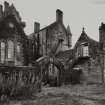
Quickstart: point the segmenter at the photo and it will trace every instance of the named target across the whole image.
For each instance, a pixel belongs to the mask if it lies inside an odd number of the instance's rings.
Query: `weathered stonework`
[[[103,55],[100,53],[100,49],[99,45],[100,46],[99,42],[96,41],[87,36],[86,32],[83,30],[81,35],[75,45],[73,49],[74,51],[74,57],[72,58],[72,62],[69,64],[72,65],[70,69],[73,69],[73,67],[75,71],[76,69],[74,68],[79,68],[76,70],[81,69],[82,71],[82,72],[80,76],[80,82],[85,83],[102,83],[103,81],[103,71],[102,73],[103,67],[102,69],[103,65],[103,60],[102,62],[103,57],[102,59]]]
[[[30,53],[28,48],[30,48],[29,40],[27,36],[25,35],[24,30],[25,25],[22,21],[18,12],[13,5],[9,5],[9,3],[8,2],[4,2],[4,10],[3,12],[1,4],[0,6],[0,99],[2,96],[3,95],[10,97],[8,98],[12,97],[17,98],[15,97],[25,95],[27,96],[34,93],[32,92],[35,91],[40,91],[41,89],[41,80],[42,80],[40,68],[37,64],[35,64],[31,66],[27,66],[30,62],[29,58],[30,56],[34,57],[31,55],[29,56]],[[33,43],[32,41],[31,43]]]
[[[71,39],[72,35],[70,31],[69,27],[66,29],[63,23],[63,12],[59,10],[57,10],[56,13],[56,21],[53,23],[42,29],[40,29],[39,23],[36,23],[35,21],[35,26],[34,33],[29,36],[30,37],[33,39],[33,38],[37,40],[38,41],[39,41],[38,45],[36,46],[39,46],[39,49],[38,53],[40,53],[40,56],[50,55],[48,54],[53,52],[58,53],[59,51],[63,51],[67,50],[71,48]]]
[[[25,50],[26,40],[27,42],[27,37],[24,32],[23,27],[23,22],[22,22],[18,12],[16,10],[14,6],[12,5],[10,6],[6,1],[4,4],[5,8],[3,12],[2,7],[1,5],[0,12],[1,13],[0,16],[1,14],[0,21],[0,43],[1,41],[0,45],[3,41],[5,45],[5,57],[4,64],[2,62],[2,65],[18,65],[21,66],[25,64],[25,59],[26,61],[24,50]],[[12,44],[13,42],[13,55],[11,55],[11,57],[13,56],[13,59],[9,60],[11,59],[8,59],[8,55],[10,55],[9,52],[9,43],[7,42],[11,41]],[[17,47],[20,46],[20,52],[19,56],[17,53]],[[17,54],[18,55],[19,59],[17,58]],[[1,60],[1,56],[0,58]]]

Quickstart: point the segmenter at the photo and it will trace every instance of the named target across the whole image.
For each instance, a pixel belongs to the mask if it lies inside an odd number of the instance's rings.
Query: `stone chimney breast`
[[[39,31],[40,29],[40,23],[36,22],[34,24],[34,31],[35,33]]]
[[[56,21],[59,22],[63,23],[63,12],[59,9],[57,9],[56,12]]]

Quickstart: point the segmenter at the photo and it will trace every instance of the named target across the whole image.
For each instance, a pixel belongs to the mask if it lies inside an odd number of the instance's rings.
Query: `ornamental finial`
[[[83,26],[82,30],[82,33],[85,33],[85,28]]]

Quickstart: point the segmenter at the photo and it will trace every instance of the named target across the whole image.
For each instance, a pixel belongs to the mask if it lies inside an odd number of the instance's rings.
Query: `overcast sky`
[[[19,12],[21,16],[22,20],[26,22],[26,26],[25,31],[27,35],[32,33],[34,30],[34,23],[35,21],[40,22],[41,26],[41,28],[50,24],[55,21],[56,17],[56,9],[60,9],[63,11],[64,15],[64,23],[67,28],[68,23],[70,26],[73,37],[73,45],[77,39],[80,35],[82,30],[82,27],[85,27],[85,30],[88,35],[93,38],[97,40],[98,40],[99,36],[99,27],[101,23],[101,22],[105,22],[105,0],[0,0],[0,2],[2,5],[4,1],[8,1],[11,5],[12,2],[14,4],[16,8]]]

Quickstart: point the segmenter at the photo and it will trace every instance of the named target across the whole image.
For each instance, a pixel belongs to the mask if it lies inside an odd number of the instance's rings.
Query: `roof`
[[[12,5],[8,5],[10,4],[6,1],[4,3],[5,9],[3,9],[5,10],[1,9],[2,14],[0,18],[0,22],[1,22],[7,18],[8,16],[12,16],[16,19],[17,23],[18,23],[23,27],[25,27],[25,22],[23,22],[18,11],[16,9],[12,3]],[[1,5],[0,5],[1,7],[3,6]]]
[[[53,27],[56,25],[56,22],[53,22],[53,23],[41,29],[37,32],[38,33],[43,30],[46,29]],[[33,37],[36,33],[32,32],[34,33],[32,33],[27,37],[30,39],[34,38]]]
[[[89,46],[91,50],[90,50],[90,53],[91,55],[94,59],[97,55],[99,51],[101,49],[99,48],[99,42],[89,37],[83,30],[74,47],[74,51],[78,46],[81,45],[83,42],[86,42],[89,43]],[[91,51],[92,50],[92,51]]]
[[[99,46],[99,42],[91,38],[87,35],[85,31],[82,31],[82,32],[75,45],[74,48],[78,45],[80,40],[87,41],[88,42],[93,46]]]
[[[45,30],[51,29],[59,24],[61,24],[64,29],[64,30],[66,33],[67,36],[67,30],[64,25],[65,24],[63,24],[59,22],[56,22],[56,21],[52,23],[45,27],[41,29],[37,32],[36,33],[40,33],[39,32],[44,30],[47,29]],[[30,34],[29,37],[32,38],[35,33],[34,33],[34,32]]]
[[[39,32],[45,29],[52,28],[57,25],[57,22],[56,21],[43,28],[39,31]]]

